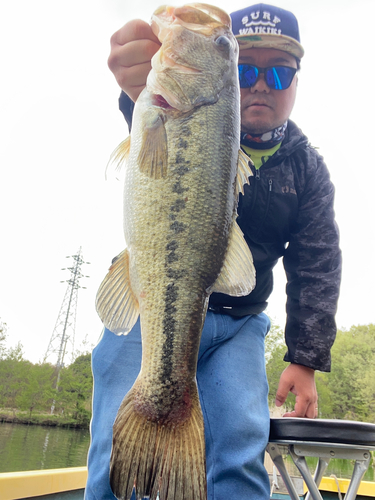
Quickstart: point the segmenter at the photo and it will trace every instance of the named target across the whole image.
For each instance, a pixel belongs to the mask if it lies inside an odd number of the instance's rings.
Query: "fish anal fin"
[[[189,415],[181,422],[172,421],[168,422],[155,419],[139,410],[142,403],[140,397],[136,390],[137,381],[125,397],[119,409],[113,428],[113,439],[110,466],[110,482],[113,493],[118,499],[129,500],[135,485],[137,499],[148,497],[152,500],[156,500],[159,494],[160,499],[167,500],[185,499],[206,500],[206,477],[204,431],[203,417],[196,386],[193,391],[194,395],[191,399],[191,405]]]
[[[244,185],[249,183],[249,177],[253,175],[249,163],[253,163],[251,159],[240,149],[239,151],[238,158],[236,184],[236,196],[238,197],[239,193],[244,194]]]
[[[100,286],[96,298],[96,307],[98,314],[106,328],[117,334],[127,334],[132,328],[137,320],[139,313],[139,308],[137,299],[132,291],[129,276],[129,254],[126,248],[113,262],[106,276]]]
[[[215,292],[224,293],[233,296],[242,296],[247,295],[252,291],[255,286],[255,269],[251,252],[244,238],[243,234],[236,221],[233,221],[232,227],[230,232],[228,246],[223,265],[219,275],[210,292]]]
[[[167,173],[168,154],[167,137],[165,128],[162,117],[160,115],[156,115],[145,127],[143,133],[143,138],[141,147],[138,158],[139,167],[141,172],[147,176],[154,179],[159,179],[165,177]]]

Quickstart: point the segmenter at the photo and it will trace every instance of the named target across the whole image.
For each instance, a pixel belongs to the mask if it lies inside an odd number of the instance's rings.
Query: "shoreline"
[[[28,425],[38,425],[52,427],[72,428],[79,429],[84,429],[89,430],[89,423],[85,422],[78,422],[72,418],[67,418],[63,416],[43,414],[28,415],[28,414],[17,411],[14,415],[13,412],[9,413],[3,410],[0,413],[0,423],[6,423]]]

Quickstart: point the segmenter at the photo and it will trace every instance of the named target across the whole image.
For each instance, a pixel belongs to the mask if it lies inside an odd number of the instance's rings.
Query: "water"
[[[0,423],[0,472],[11,472],[85,466],[87,462],[87,455],[90,438],[88,430],[69,429],[43,426]],[[339,459],[332,459],[324,476],[335,475],[339,478],[350,478],[353,470],[353,461]],[[363,480],[370,481],[375,481],[375,461],[373,460]],[[289,456],[286,467],[292,475],[299,475]],[[309,468],[313,471],[317,460],[308,458]]]
[[[89,430],[71,429],[34,425],[28,425],[4,423],[0,423],[0,472],[8,472],[49,469],[85,466],[87,462],[87,455],[90,439]]]

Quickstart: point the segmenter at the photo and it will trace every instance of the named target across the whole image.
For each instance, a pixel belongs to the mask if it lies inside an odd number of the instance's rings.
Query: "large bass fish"
[[[240,97],[237,66],[238,44],[231,31],[231,18],[220,9],[204,4],[191,4],[178,8],[163,6],[153,13],[151,27],[163,45],[153,58],[147,85],[135,104],[131,137],[124,141],[115,153],[116,161],[126,160],[124,200],[124,228],[126,248],[113,263],[97,294],[97,310],[106,327],[117,334],[129,333],[140,314],[142,338],[142,364],[138,378],[120,406],[114,425],[110,475],[111,488],[118,499],[129,499],[135,486],[137,499],[147,496],[154,500],[159,496],[160,500],[206,500],[204,427],[196,383],[197,356],[210,293],[220,292],[237,296],[250,293],[255,284],[255,274],[250,251],[236,222],[237,198],[251,174],[247,158],[240,150]]]

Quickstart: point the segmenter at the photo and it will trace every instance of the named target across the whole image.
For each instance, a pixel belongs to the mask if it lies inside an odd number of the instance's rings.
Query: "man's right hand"
[[[108,66],[113,73],[119,85],[128,95],[135,102],[143,89],[145,88],[147,76],[151,69],[151,58],[159,49],[161,44],[158,39],[154,34],[149,24],[141,20],[136,20],[131,21],[126,24],[111,37],[111,51],[108,60]]]

